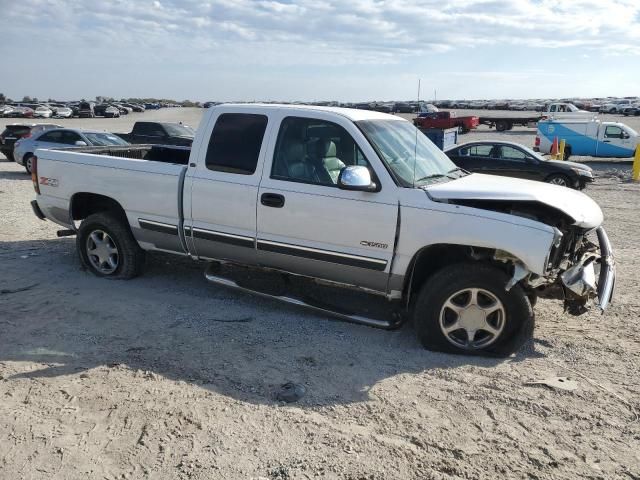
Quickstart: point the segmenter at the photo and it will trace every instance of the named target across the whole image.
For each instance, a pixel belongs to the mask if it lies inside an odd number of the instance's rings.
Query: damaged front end
[[[595,231],[597,238],[597,245],[585,235],[580,246],[576,252],[578,261],[559,275],[564,291],[565,309],[570,313],[577,315],[584,313],[587,309],[587,302],[591,299],[595,299],[597,305],[603,312],[611,302],[615,281],[615,264],[612,249],[607,235],[603,227],[598,227]]]
[[[589,231],[573,228],[560,235],[550,254],[548,266],[548,273],[544,278],[531,276],[525,280],[526,286],[534,291],[540,298],[551,298],[563,300],[565,311],[573,315],[580,315],[588,311],[592,301],[603,313],[611,301],[615,283],[615,264],[611,245],[604,228],[600,226]],[[517,268],[514,277],[523,275],[517,274]]]
[[[516,284],[522,285],[531,297],[550,298],[562,300],[566,312],[576,316],[586,312],[593,303],[603,312],[610,304],[614,289],[616,272],[614,258],[610,242],[603,227],[587,228],[576,226],[573,219],[540,204],[512,204],[508,205],[502,204],[500,209],[507,213],[539,221],[553,227],[555,231],[555,237],[546,262],[547,267],[544,276],[536,275],[529,271],[519,260],[500,250],[494,252],[493,260],[513,265],[512,278],[506,287],[508,291]],[[490,206],[496,211],[498,203],[485,203],[481,206],[485,208]]]

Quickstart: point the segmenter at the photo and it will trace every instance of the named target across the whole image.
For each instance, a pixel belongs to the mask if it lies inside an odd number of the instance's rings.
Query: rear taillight
[[[540,137],[538,136],[536,136],[535,141],[535,146],[538,147],[540,146]]]
[[[39,195],[40,193],[38,178],[37,167],[38,160],[36,156],[31,157],[31,173],[32,181],[35,192]]]

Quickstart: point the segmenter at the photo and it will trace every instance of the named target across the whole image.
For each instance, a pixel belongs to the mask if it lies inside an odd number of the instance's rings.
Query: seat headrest
[[[314,158],[319,159],[329,157],[336,157],[337,150],[334,142],[329,140],[321,139],[316,139],[309,142],[307,149],[310,156]]]

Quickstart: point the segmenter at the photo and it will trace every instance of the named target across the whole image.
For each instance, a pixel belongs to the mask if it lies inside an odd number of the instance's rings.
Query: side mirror
[[[80,140],[75,142],[75,146],[87,146],[87,143],[83,141]]]
[[[373,192],[377,190],[377,185],[372,181],[371,174],[368,168],[363,166],[348,166],[343,168],[340,172],[337,183],[339,188],[344,190],[361,191]]]
[[[628,133],[624,132],[621,134],[621,138],[624,139],[629,139],[630,137],[630,135]]]

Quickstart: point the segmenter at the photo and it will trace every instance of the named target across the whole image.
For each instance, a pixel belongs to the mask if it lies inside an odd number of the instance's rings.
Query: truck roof
[[[353,121],[370,120],[378,119],[379,120],[401,120],[406,121],[404,118],[376,111],[355,109],[339,107],[330,107],[306,105],[276,104],[262,104],[258,103],[248,104],[241,103],[237,104],[221,104],[211,108],[228,108],[254,110],[258,107],[265,110],[274,110],[287,109],[293,112],[298,111],[318,111],[334,113],[347,118]]]

